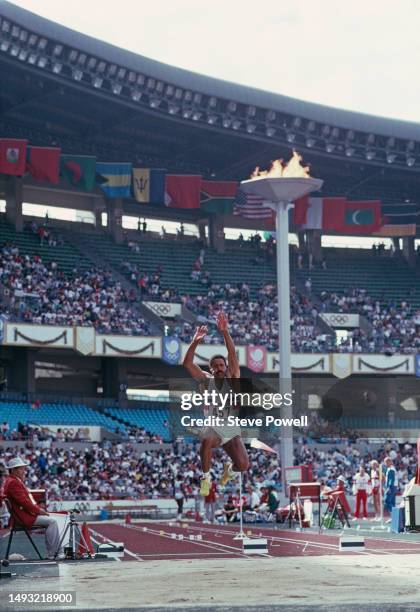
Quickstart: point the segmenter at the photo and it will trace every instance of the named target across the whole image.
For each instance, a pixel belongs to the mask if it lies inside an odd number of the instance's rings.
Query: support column
[[[312,230],[309,235],[309,250],[312,254],[315,262],[320,263],[323,258],[321,242],[321,230]]]
[[[118,397],[119,389],[119,380],[118,363],[118,359],[112,358],[102,358],[101,366],[103,393],[105,397],[110,397],[114,398]]]
[[[122,198],[115,198],[111,199],[106,199],[107,206],[108,218],[108,229],[112,236],[116,244],[121,244],[124,240],[122,224],[122,216],[123,212],[122,205]]]
[[[224,215],[211,215],[209,225],[209,241],[211,246],[219,253],[224,253],[225,251],[224,221]]]
[[[402,239],[403,247],[403,253],[404,257],[407,261],[410,266],[413,267],[416,265],[415,242],[414,236],[407,236]]]
[[[200,240],[204,243],[202,244],[207,244],[206,233],[205,228],[206,230],[206,227],[204,223],[200,223],[198,224],[199,236]]]
[[[6,218],[14,225],[16,232],[23,232],[23,181],[22,177],[18,177],[10,176],[8,179],[6,189]]]
[[[393,237],[392,240],[395,252],[397,252],[401,250],[400,247],[400,238],[396,237]]]
[[[35,350],[20,348],[15,348],[14,351],[12,364],[8,369],[8,390],[13,391],[18,391],[32,394],[36,392],[35,379],[35,358],[36,352]]]
[[[298,243],[299,249],[302,254],[305,253],[306,246],[305,233],[304,231],[300,231],[297,233],[298,239]]]
[[[102,358],[101,366],[103,393],[104,397],[117,398],[121,406],[127,399],[126,391],[128,382],[126,367],[119,359],[113,358]]]
[[[102,212],[108,212],[106,208],[106,204],[104,200],[99,200],[95,197],[93,200],[93,206],[92,210],[95,217],[95,225],[96,229],[103,230],[102,221]],[[108,221],[107,228],[109,224],[109,218]]]

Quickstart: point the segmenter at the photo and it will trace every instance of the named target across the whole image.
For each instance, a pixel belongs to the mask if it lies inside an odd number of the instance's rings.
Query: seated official
[[[27,528],[31,528],[37,526],[46,528],[46,545],[48,558],[53,558],[57,551],[60,540],[60,531],[58,521],[45,510],[36,504],[24,483],[26,469],[29,463],[18,457],[11,460],[6,466],[9,472],[9,476],[7,476],[4,483],[3,492],[4,496],[9,500],[13,517],[18,526],[22,525]],[[60,556],[62,551],[58,551]]]
[[[238,509],[233,500],[233,499],[232,495],[229,495],[227,500],[225,504],[224,503],[223,511],[226,518],[227,522],[232,522],[236,520],[236,516],[238,511]]]

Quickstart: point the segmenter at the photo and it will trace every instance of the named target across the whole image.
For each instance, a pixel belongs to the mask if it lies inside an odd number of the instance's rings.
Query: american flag
[[[261,196],[249,194],[246,193],[240,189],[238,189],[236,195],[233,212],[234,215],[236,215],[251,219],[271,219],[273,215],[273,210],[263,205],[264,200]]]

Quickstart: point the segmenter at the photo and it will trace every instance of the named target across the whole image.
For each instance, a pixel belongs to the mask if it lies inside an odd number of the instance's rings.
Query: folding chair
[[[16,518],[13,512],[11,504],[9,500],[5,497],[4,501],[10,515],[10,521],[9,525],[10,531],[5,558],[8,559],[11,547],[14,534],[18,532],[24,532],[38,556],[41,561],[43,558],[39,551],[39,550],[31,536],[30,532],[42,530],[45,532],[45,527],[35,526],[29,528],[21,524]]]

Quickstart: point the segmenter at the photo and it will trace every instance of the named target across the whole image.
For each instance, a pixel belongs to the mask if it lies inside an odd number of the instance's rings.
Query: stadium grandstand
[[[260,389],[276,389],[279,366],[279,339],[275,217],[262,199],[250,201],[239,185],[257,166],[268,167],[276,158],[289,159],[297,149],[313,176],[323,178],[322,191],[297,201],[290,213],[290,352],[294,392],[293,417],[308,416],[307,427],[294,427],[292,464],[324,487],[335,488],[341,475],[353,509],[354,477],[360,465],[392,458],[398,477],[398,496],[416,475],[420,396],[420,201],[420,125],[330,108],[211,78],[151,60],[74,31],[0,0],[0,466],[4,467],[18,454],[29,461],[27,476],[32,488],[43,491],[52,509],[68,509],[78,503],[89,521],[108,517],[121,506],[120,518],[175,518],[180,486],[185,500],[184,518],[214,522],[200,496],[199,440],[179,426],[180,402],[176,389],[188,378],[183,363],[198,326],[206,325],[206,334],[196,353],[197,363],[207,370],[210,357],[226,353],[219,313],[225,313],[242,375]],[[282,506],[286,506],[286,468],[276,455],[249,444],[253,435],[246,439],[250,462],[242,477],[248,495],[257,492],[261,522],[281,521],[282,514],[267,511],[269,490],[275,490]],[[274,426],[256,435],[278,453],[281,443]],[[211,470],[214,482],[223,477],[223,452],[217,448]],[[218,490],[220,518],[228,495],[237,495],[236,484]],[[115,542],[123,537],[122,532],[101,531],[96,522],[95,530]]]

